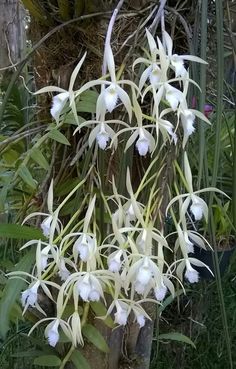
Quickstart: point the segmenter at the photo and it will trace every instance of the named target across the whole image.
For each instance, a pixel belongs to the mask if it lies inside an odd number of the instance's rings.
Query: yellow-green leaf
[[[104,338],[101,334],[95,327],[90,324],[85,324],[82,331],[83,334],[87,339],[89,341],[93,344],[100,350],[106,353],[107,353],[109,352],[109,348]]]
[[[52,129],[48,134],[48,137],[58,142],[69,146],[70,144],[67,138],[60,132],[56,129]]]
[[[28,186],[35,190],[37,187],[37,181],[33,179],[33,178],[30,172],[27,167],[23,164],[18,168],[18,169],[17,173]]]
[[[92,309],[96,315],[97,317],[101,317],[106,316],[107,312],[107,310],[106,308],[102,302],[98,301],[99,302],[91,302],[90,305]],[[102,320],[108,327],[113,328],[114,328],[115,325],[110,315],[105,318],[107,319]]]
[[[159,335],[159,339],[162,340],[172,340],[177,341],[188,344],[195,348],[197,348],[196,347],[192,340],[188,337],[180,333],[176,332],[172,332],[172,333],[163,334]]]
[[[46,159],[44,155],[42,153],[38,148],[34,147],[31,151],[30,155],[33,160],[41,167],[46,170],[49,168],[49,164]]]
[[[70,358],[70,359],[73,363],[76,368],[77,369],[91,369],[90,365],[85,357],[77,350],[75,350],[72,354]]]
[[[44,355],[37,357],[34,361],[34,365],[37,365],[41,366],[50,367],[60,366],[61,362],[61,360],[58,356],[54,355]]]

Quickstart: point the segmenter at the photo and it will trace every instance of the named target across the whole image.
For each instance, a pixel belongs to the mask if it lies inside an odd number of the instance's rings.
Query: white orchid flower
[[[37,327],[41,324],[45,322],[51,321],[51,323],[49,323],[45,329],[44,333],[46,338],[47,339],[50,346],[55,347],[58,342],[60,337],[58,332],[59,328],[60,327],[66,336],[72,343],[73,341],[72,332],[70,327],[68,323],[59,317],[55,317],[51,318],[52,317],[48,318],[44,318],[40,320],[30,329],[29,334],[30,335],[35,329]]]
[[[159,131],[161,132],[164,143],[168,140],[171,141],[172,139],[175,145],[176,145],[177,141],[177,136],[175,132],[174,127],[172,123],[166,119],[163,119],[164,116],[172,112],[172,108],[164,109],[159,115],[159,101],[158,101],[156,92],[153,89],[154,105],[153,114],[155,117],[156,123],[156,127],[157,143],[158,141],[159,135]]]
[[[181,199],[186,199],[182,202],[181,200],[180,215],[180,220],[183,220],[188,210],[189,206],[191,203],[190,210],[194,216],[195,220],[200,220],[204,217],[207,222],[208,218],[208,208],[207,204],[198,194],[205,192],[211,192],[209,191],[217,192],[227,197],[228,197],[224,192],[214,187],[210,187],[203,189],[195,191],[193,189],[192,179],[192,175],[191,170],[186,151],[184,154],[184,164],[185,184],[187,187],[188,193],[178,195],[173,198],[169,203],[166,209],[166,215],[170,207],[172,207],[175,202]]]
[[[114,315],[115,317],[115,323],[117,323],[119,325],[126,325],[127,323],[128,318],[130,311],[129,305],[126,303],[122,301],[117,300],[115,303],[116,309],[116,311]]]
[[[125,326],[127,324],[128,318],[131,312],[132,310],[133,312],[136,320],[140,327],[141,329],[145,324],[145,319],[147,319],[152,320],[142,307],[140,303],[142,302],[142,300],[136,302],[132,300],[124,299],[114,299],[107,312],[106,316],[110,315],[114,308],[117,310],[114,314],[115,318],[115,322],[116,324]]]
[[[45,336],[48,340],[49,345],[53,347],[55,347],[57,343],[58,342],[60,337],[58,331],[59,326],[60,322],[60,320],[59,319],[55,319],[57,320],[53,321],[46,327],[45,332]]]
[[[183,277],[183,273],[185,269],[185,273],[184,275],[187,280],[191,283],[197,283],[199,280],[199,274],[197,270],[192,267],[192,265],[199,267],[203,267],[207,268],[209,272],[213,275],[212,271],[211,270],[208,265],[207,265],[201,261],[195,258],[186,256],[182,259],[175,261],[170,267],[170,268],[176,264],[179,263],[178,267],[176,269],[176,274],[180,281],[182,281]]]
[[[79,237],[74,244],[73,249],[73,254],[75,262],[77,263],[78,255],[79,255],[81,260],[85,262],[87,262],[95,253],[97,249],[95,236],[84,233],[78,233],[76,234],[80,236]]]
[[[168,83],[165,83],[164,86],[164,97],[167,101],[171,107],[173,111],[176,111],[178,106],[183,100],[183,93],[178,89],[172,86]]]
[[[70,323],[72,334],[73,342],[75,346],[79,345],[83,345],[84,343],[82,335],[82,331],[80,315],[79,315],[78,311],[74,311],[74,312],[67,321]]]
[[[108,258],[108,266],[110,271],[113,272],[119,272],[122,264],[121,258],[123,254],[123,250],[116,250],[116,251],[110,254]]]
[[[29,288],[22,292],[21,297],[21,302],[24,308],[26,308],[23,310],[27,310],[30,305],[32,307],[36,306],[38,298],[38,289],[40,285],[40,281],[36,281],[36,282],[32,284]]]
[[[184,55],[172,54],[173,50],[173,42],[169,34],[164,30],[163,33],[163,40],[166,47],[167,54],[167,58],[169,59],[170,64],[174,70],[175,72],[175,76],[178,77],[185,77],[187,72],[187,71],[184,66],[184,61],[186,60],[200,63],[205,64],[209,64],[202,59],[196,56],[190,55]]]
[[[119,135],[126,132],[130,131],[134,131],[128,140],[125,147],[125,151],[136,141],[135,145],[138,151],[140,156],[145,156],[148,152],[152,153],[154,151],[155,147],[155,140],[150,132],[148,132],[147,128],[152,128],[155,126],[153,125],[147,125],[143,126],[142,119],[143,119],[142,115],[142,111],[138,102],[137,99],[134,89],[132,89],[134,111],[136,118],[137,122],[137,126],[128,128],[124,128],[115,135],[115,139]]]
[[[130,267],[127,274],[125,282],[125,290],[127,290],[130,283],[133,285],[135,291],[145,297],[153,286],[153,279],[160,279],[160,272],[158,267],[157,264],[152,261],[150,257],[144,256],[146,257],[141,257],[138,261],[134,262]]]
[[[115,149],[117,148],[118,142],[115,136],[116,135],[114,130],[110,127],[110,124],[114,124],[121,125],[128,127],[129,127],[127,124],[122,121],[118,120],[105,120],[105,113],[100,116],[97,112],[97,119],[95,120],[90,120],[85,122],[81,124],[75,129],[74,134],[79,131],[84,127],[91,125],[95,125],[90,134],[88,139],[89,147],[91,147],[95,139],[100,149],[104,150],[108,147],[109,141],[110,143],[111,139]]]
[[[40,226],[42,230],[45,237],[49,238],[49,244],[53,244],[53,240],[55,232],[56,230],[59,235],[63,230],[63,227],[61,222],[59,218],[58,217],[58,211],[53,211],[53,179],[50,184],[50,185],[47,198],[47,205],[49,213],[38,212],[34,212],[30,214],[26,217],[22,223],[23,224],[33,217],[38,216],[42,216],[46,218],[43,221]]]
[[[154,291],[155,297],[157,301],[163,301],[167,293],[167,288],[163,282],[162,280],[161,283],[161,284],[156,286],[154,289]]]
[[[104,300],[103,289],[101,283],[96,276],[95,276],[90,273],[85,273],[85,275],[80,277],[77,282],[76,285],[78,292],[83,301],[99,301],[101,296]]]
[[[181,123],[183,128],[184,134],[182,146],[184,148],[189,138],[195,130],[194,124],[195,122],[196,117],[197,117],[206,123],[210,125],[211,124],[209,120],[200,111],[193,109],[188,109],[186,101],[187,100],[183,99],[180,103],[177,114],[179,119],[180,116]]]
[[[62,256],[59,261],[58,271],[58,275],[59,275],[62,281],[68,280],[67,279],[70,275],[71,274],[67,267],[66,266],[65,260]]]
[[[141,75],[139,83],[139,89],[142,90],[144,86],[148,79],[149,79],[151,86],[156,90],[158,87],[160,82],[162,81],[166,81],[166,73],[167,69],[165,64],[165,68],[164,69],[162,64],[160,67],[161,62],[163,59],[162,57],[160,61],[157,60],[157,56],[159,52],[157,45],[153,37],[150,32],[146,28],[146,34],[150,51],[150,58],[137,58],[133,64],[133,69],[138,63],[143,63],[148,66]]]
[[[75,100],[75,94],[73,90],[74,85],[77,75],[78,74],[85,59],[86,55],[86,53],[85,53],[77,65],[72,73],[70,80],[69,87],[68,91],[64,89],[55,86],[51,86],[45,87],[37,91],[35,94],[39,94],[47,92],[58,92],[57,96],[53,96],[52,107],[50,111],[52,116],[56,121],[57,124],[59,124],[60,117],[61,113],[67,102],[68,101],[70,102],[70,106],[72,110],[76,123],[79,124],[78,117],[76,109]],[[78,97],[78,92],[77,95]]]
[[[199,275],[198,271],[197,271],[193,268],[192,267],[188,259],[186,259],[186,265],[185,278],[191,283],[197,283],[199,280]]]
[[[117,80],[115,70],[115,65],[114,58],[110,44],[111,43],[106,43],[105,48],[104,59],[107,65],[110,75],[112,81],[104,81],[101,91],[100,95],[98,96],[96,110],[97,114],[101,115],[104,110],[104,105],[110,113],[116,108],[119,99],[124,105],[129,117],[130,122],[131,121],[132,115],[132,107],[130,99],[128,93],[119,85],[127,85],[127,84],[131,86],[138,91],[139,91],[138,87],[136,86],[134,82],[127,80]],[[105,87],[106,84],[109,87]]]

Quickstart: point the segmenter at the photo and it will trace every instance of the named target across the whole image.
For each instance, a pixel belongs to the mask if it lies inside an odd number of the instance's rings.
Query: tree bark
[[[25,47],[25,43],[26,39],[25,34],[25,24],[24,19],[25,15],[25,11],[19,0],[0,0],[0,51],[0,68],[6,67],[19,61],[22,57]]]

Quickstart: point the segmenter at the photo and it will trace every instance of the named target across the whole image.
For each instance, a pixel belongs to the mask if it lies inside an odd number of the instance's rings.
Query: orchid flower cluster
[[[134,319],[141,328],[147,319],[151,319],[143,307],[144,302],[161,304],[168,293],[175,295],[175,281],[179,282],[183,289],[183,275],[189,283],[199,282],[199,275],[194,266],[208,267],[189,254],[194,252],[193,244],[204,248],[207,241],[194,230],[188,230],[190,217],[193,222],[208,218],[208,208],[206,203],[200,196],[203,191],[218,191],[214,188],[195,191],[187,153],[185,150],[187,141],[194,131],[195,117],[209,123],[208,119],[200,112],[188,107],[187,96],[189,83],[197,84],[190,77],[184,61],[206,62],[195,56],[173,54],[173,42],[168,33],[163,31],[163,40],[154,37],[146,30],[149,51],[146,58],[140,57],[133,64],[134,71],[139,63],[143,69],[138,86],[131,80],[117,78],[114,58],[109,42],[105,48],[105,59],[109,74],[109,79],[104,77],[86,83],[76,91],[73,90],[76,77],[86,57],[85,53],[72,74],[68,91],[57,87],[45,87],[36,93],[56,92],[52,102],[51,114],[60,128],[68,110],[72,111],[74,121],[77,127],[73,133],[81,132],[82,127],[90,130],[88,140],[89,146],[97,150],[118,149],[118,143],[124,133],[129,136],[125,145],[125,151],[133,146],[140,156],[150,155],[151,163],[137,190],[133,190],[131,173],[128,168],[126,175],[126,196],[119,194],[114,176],[111,181],[112,195],[103,194],[104,207],[109,220],[105,237],[101,240],[96,214],[97,201],[96,195],[88,194],[73,218],[66,224],[59,218],[61,209],[83,184],[86,179],[79,183],[55,210],[54,208],[52,180],[48,193],[48,213],[33,213],[26,217],[25,222],[34,217],[41,216],[41,227],[44,239],[28,241],[22,248],[34,247],[36,251],[36,261],[31,274],[21,271],[9,274],[13,277],[26,279],[28,286],[21,296],[24,313],[31,308],[37,309],[44,317],[34,325],[30,332],[41,323],[46,322],[45,336],[51,346],[55,346],[60,338],[61,329],[74,346],[83,344],[82,330],[84,318],[81,314],[81,307],[101,300],[107,308],[107,315],[112,314],[117,325],[125,325],[129,319]],[[155,200],[155,196],[158,192],[155,179],[146,204],[141,202],[142,194],[150,178],[150,171],[162,139],[163,146],[176,145],[180,140],[184,154],[184,170],[183,174],[186,193],[176,195],[169,203],[165,212],[172,215],[176,231],[172,234],[176,240],[174,250],[169,243],[169,235],[164,235],[164,227],[157,229],[154,214],[158,205]],[[99,85],[101,90],[96,102],[96,114],[91,120],[80,122],[76,107],[82,93]],[[41,293],[56,306],[56,315],[49,318],[38,298]],[[121,103],[127,113],[128,121],[106,118],[107,114],[114,113]],[[141,106],[149,94],[150,111],[144,113]],[[174,260],[170,265],[165,258],[167,249],[174,254]],[[68,304],[73,305],[73,312],[69,317],[65,314]],[[107,306],[107,294],[113,298],[111,304]],[[75,222],[81,214],[82,220]],[[176,217],[176,203],[178,207]]]

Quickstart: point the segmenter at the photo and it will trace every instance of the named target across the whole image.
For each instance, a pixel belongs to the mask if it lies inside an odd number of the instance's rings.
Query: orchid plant
[[[52,179],[48,193],[48,213],[35,212],[27,216],[23,223],[27,223],[33,217],[40,217],[44,238],[27,242],[22,248],[36,247],[36,260],[31,274],[21,271],[10,273],[10,277],[25,279],[30,286],[22,293],[21,301],[25,312],[30,308],[36,308],[44,317],[35,324],[30,333],[40,324],[46,323],[45,336],[51,346],[57,346],[62,330],[73,347],[83,344],[83,326],[88,316],[88,308],[91,303],[100,301],[107,307],[107,312],[103,319],[112,314],[116,325],[125,325],[132,314],[141,329],[150,318],[144,307],[145,302],[160,304],[168,294],[175,296],[175,281],[179,282],[184,291],[183,276],[188,283],[198,282],[199,276],[194,266],[208,267],[194,257],[194,244],[204,248],[207,242],[195,229],[190,229],[189,225],[203,219],[208,221],[208,207],[206,201],[200,196],[207,191],[220,191],[215,188],[195,190],[190,166],[186,149],[188,140],[194,132],[195,116],[210,124],[209,120],[200,112],[189,108],[187,103],[188,83],[196,83],[190,79],[185,61],[206,63],[197,56],[173,54],[173,41],[167,32],[163,31],[161,40],[150,33],[147,28],[146,33],[150,53],[147,58],[139,57],[133,64],[133,70],[139,63],[145,67],[137,86],[134,81],[126,79],[118,80],[111,44],[106,41],[104,58],[108,71],[108,75],[86,83],[78,90],[74,90],[75,79],[86,58],[85,52],[72,74],[68,91],[55,87],[45,87],[36,93],[58,92],[53,98],[51,114],[57,125],[63,125],[64,109],[68,102],[76,124],[75,133],[92,128],[88,138],[88,145],[95,154],[89,172],[59,205],[55,208]],[[147,161],[144,175],[139,184],[132,175],[132,167],[125,169],[126,185],[125,193],[119,193],[117,174],[107,180],[108,193],[101,184],[102,179],[96,160],[97,152],[107,153],[112,147],[112,155],[116,155],[120,147],[124,147],[124,153],[129,149],[129,155],[144,157]],[[177,194],[171,200],[171,186],[165,188],[169,203],[162,209],[163,191],[161,181],[162,171],[165,166],[166,157],[160,155],[168,150],[174,150],[177,146],[182,150],[184,161],[184,168],[180,175],[186,190],[183,194],[183,185],[179,188]],[[101,90],[96,103],[96,116],[81,123],[77,113],[77,102],[83,92],[99,85]],[[68,202],[84,184],[90,189],[73,217],[66,223],[60,213]],[[39,293],[50,299],[55,308],[55,317],[47,316],[47,312],[40,306]],[[172,217],[174,226],[175,246],[169,242],[169,235],[165,233],[165,218],[169,213]],[[106,218],[101,233],[98,211],[102,201]],[[121,110],[120,102],[124,111],[123,118],[105,119],[108,114],[116,114],[117,106]],[[166,258],[166,249],[172,252],[173,260]],[[68,317],[66,313],[68,306],[73,307],[72,314]],[[179,127],[181,122],[183,132]]]

